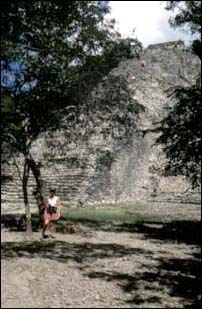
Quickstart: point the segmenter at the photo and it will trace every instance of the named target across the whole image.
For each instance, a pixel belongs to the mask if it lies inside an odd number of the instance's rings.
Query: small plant
[[[115,160],[114,156],[111,151],[107,150],[105,151],[101,151],[101,153],[99,157],[97,157],[96,162],[96,170],[98,170],[98,171],[103,169],[104,168],[111,169],[111,167],[113,163]]]

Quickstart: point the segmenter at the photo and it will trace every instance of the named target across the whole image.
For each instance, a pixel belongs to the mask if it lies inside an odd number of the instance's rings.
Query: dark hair
[[[55,195],[56,191],[55,189],[54,189],[50,189],[50,193],[54,193]]]

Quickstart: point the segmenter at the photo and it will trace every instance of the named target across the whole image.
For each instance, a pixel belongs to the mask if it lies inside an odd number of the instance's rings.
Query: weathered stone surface
[[[105,137],[98,132],[85,143],[75,144],[66,142],[64,132],[56,132],[52,140],[46,135],[40,137],[32,147],[33,156],[42,162],[42,173],[47,191],[51,187],[56,188],[65,206],[72,207],[90,205],[94,203],[111,203],[132,201],[138,199],[148,199],[153,194],[164,192],[174,192],[178,193],[187,190],[188,184],[185,179],[178,177],[161,178],[158,172],[164,160],[161,147],[153,146],[156,136],[153,132],[143,137],[137,134],[128,149],[118,147],[110,135]],[[135,59],[122,62],[118,68],[114,70],[113,74],[122,75],[127,78],[129,87],[133,89],[134,97],[138,102],[146,107],[146,111],[142,113],[138,124],[139,128],[144,129],[150,128],[153,122],[162,118],[165,114],[164,106],[176,103],[167,98],[167,88],[178,85],[188,85],[195,80],[200,71],[200,62],[198,58],[185,49],[181,42],[152,45],[144,50],[139,60]],[[2,211],[6,212],[8,208],[15,212],[23,203],[20,179],[16,168],[10,160],[10,165],[2,165],[2,174],[13,178],[2,184]],[[114,160],[98,169],[98,162],[110,153],[114,154]],[[33,177],[30,175],[29,186],[29,192],[32,209],[36,207],[32,193],[34,184]],[[23,159],[19,157],[18,162]]]

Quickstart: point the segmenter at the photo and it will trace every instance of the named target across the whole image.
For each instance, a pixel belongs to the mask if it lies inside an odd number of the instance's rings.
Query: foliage
[[[177,12],[174,18],[170,18],[171,27],[172,26],[176,28],[177,27],[186,27],[193,33],[201,33],[201,1],[167,1],[167,5],[166,9],[168,10],[172,10],[177,9]]]
[[[157,143],[163,144],[163,148],[168,160],[165,167],[165,175],[172,175],[176,176],[180,174],[186,176],[190,181],[193,187],[199,186],[201,181],[201,151],[200,153],[201,145],[201,121],[200,117],[201,113],[201,89],[195,85],[186,88],[184,87],[176,87],[171,95],[172,98],[177,99],[177,103],[173,107],[168,110],[168,115],[160,123],[160,128],[156,130],[160,135],[157,140]]]
[[[48,132],[45,139],[49,150],[47,156],[54,154],[56,148],[57,150],[57,154],[62,154],[61,160],[68,156],[69,149],[70,150],[78,145],[85,148],[88,144],[90,152],[96,156],[96,169],[100,171],[108,169],[109,171],[112,164],[116,159],[119,149],[130,146],[134,136],[134,133],[138,134],[139,131],[137,125],[140,113],[146,109],[133,98],[133,93],[132,89],[128,87],[128,83],[127,78],[119,74],[118,76],[112,71],[107,77],[103,78],[96,88],[86,97],[85,103],[80,108],[80,114],[77,119],[73,107],[71,110],[73,114],[65,115],[61,118],[60,126],[62,131],[54,132]],[[99,137],[99,143],[91,149],[91,140]],[[111,148],[107,150],[103,148],[103,143],[105,144],[110,141]],[[62,133],[63,138],[56,138],[56,136],[61,136]]]
[[[17,140],[16,146],[20,152],[25,151],[26,147],[31,144],[42,131],[59,127],[61,115],[70,113],[69,106],[74,107],[74,111],[78,115],[86,97],[104,76],[123,59],[130,58],[140,51],[142,45],[135,39],[121,39],[119,34],[113,30],[114,20],[105,23],[104,16],[109,10],[107,6],[100,10],[99,1],[32,1],[31,5],[26,1],[10,1],[3,4],[2,11],[2,56],[3,77],[12,77],[12,81],[2,81],[2,90],[3,101],[7,100],[3,96],[11,96],[13,101],[15,117],[11,116],[8,110],[4,113],[9,121],[2,124]]]
[[[200,58],[201,61],[201,50],[202,52],[201,45],[201,40],[197,40],[199,39],[195,40],[194,40],[192,44],[192,52]]]
[[[194,84],[190,82],[190,87],[181,87],[177,86],[172,89],[169,89],[169,96],[176,104],[167,110],[167,116],[158,124],[158,128],[156,130],[159,134],[157,141],[157,143],[162,144],[167,160],[164,171],[165,175],[183,175],[189,180],[193,188],[199,186],[201,182],[201,156],[200,152],[201,146],[201,121],[200,117],[201,111],[201,78],[199,77]],[[171,25],[175,27],[187,27],[193,33],[199,34],[201,30],[201,1],[167,1],[167,9],[170,10],[178,9],[177,13],[171,21]],[[193,40],[192,51],[201,58],[201,39]]]
[[[96,166],[97,170],[100,170],[104,168],[102,167],[109,169],[110,171],[111,166],[114,161],[114,156],[111,151],[107,150],[102,150],[96,160]]]
[[[139,114],[145,110],[144,106],[140,104],[135,100],[133,98],[133,91],[128,86],[128,82],[126,78],[121,75],[117,75],[111,72],[99,85],[91,94],[91,95],[86,106],[87,110],[94,110],[94,113],[90,119],[94,122],[93,118],[96,115],[95,121],[98,121],[98,125],[102,125],[102,134],[107,133],[112,136],[113,139],[119,141],[124,146],[131,142],[131,138],[134,136],[134,132],[138,131],[137,125],[137,121],[139,117]]]
[[[167,5],[166,8],[167,10],[176,11],[176,13],[175,17],[171,18],[170,19],[170,25],[175,28],[180,28],[190,32],[196,36],[197,38],[194,39],[192,43],[192,50],[194,54],[196,54],[201,60],[201,1],[167,1]]]

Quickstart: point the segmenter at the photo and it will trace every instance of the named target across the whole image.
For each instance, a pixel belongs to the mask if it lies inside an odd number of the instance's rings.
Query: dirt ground
[[[35,232],[31,239],[26,238],[24,232],[12,231],[2,227],[2,275],[1,279],[2,287],[2,308],[190,308],[200,308],[200,270],[199,221],[184,220],[179,222],[126,224],[94,224],[87,222],[77,224],[75,234],[66,234],[54,233],[54,239],[41,240],[41,232]]]

